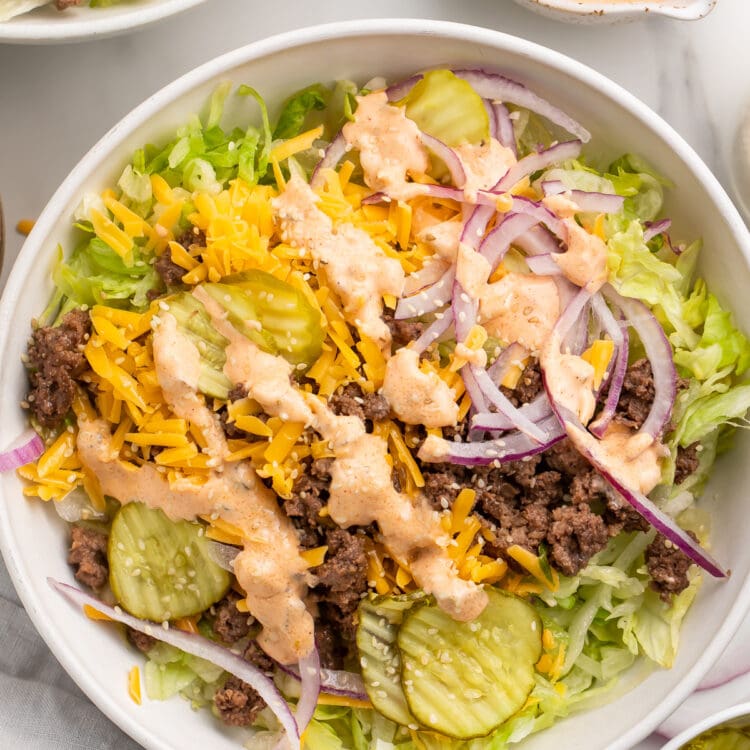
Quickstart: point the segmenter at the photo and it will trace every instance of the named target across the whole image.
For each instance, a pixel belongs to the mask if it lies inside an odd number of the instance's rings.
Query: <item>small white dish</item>
[[[684,745],[704,732],[723,725],[741,727],[750,727],[750,703],[743,703],[715,713],[692,726],[674,738],[664,746],[661,750],[680,750]]]
[[[515,0],[515,2],[543,15],[560,20],[573,23],[618,22],[643,18],[649,15],[660,15],[682,20],[697,20],[706,16],[715,6],[717,0],[542,0]]]
[[[0,23],[0,43],[35,44],[64,43],[103,38],[120,34],[163,19],[197,5],[206,0],[131,0],[107,7],[91,8],[88,4],[59,11],[52,5],[43,6],[4,22]]]

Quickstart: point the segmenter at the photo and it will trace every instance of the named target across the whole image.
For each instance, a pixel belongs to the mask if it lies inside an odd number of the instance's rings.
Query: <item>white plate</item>
[[[125,0],[111,7],[91,8],[86,5],[59,11],[53,6],[44,6],[0,24],[0,42],[26,44],[60,43],[102,38],[124,33],[183,11],[206,0]]]
[[[583,122],[594,134],[593,148],[612,156],[628,150],[641,154],[677,184],[665,207],[680,237],[703,236],[706,244],[702,272],[724,303],[729,300],[740,326],[750,331],[750,297],[747,293],[750,236],[725,192],[693,150],[658,116],[623,89],[586,66],[538,45],[493,31],[443,22],[402,19],[352,22],[300,30],[261,41],[207,63],[151,97],[118,124],[79,163],[45,208],[10,274],[0,308],[0,401],[3,405],[0,445],[9,443],[24,427],[24,415],[15,407],[28,387],[19,360],[28,339],[27,321],[40,312],[51,290],[49,271],[57,242],[70,246],[71,218],[83,192],[111,185],[137,146],[167,137],[193,113],[201,110],[218,81],[254,84],[275,108],[293,90],[313,82],[348,77],[363,82],[377,74],[395,78],[435,64],[494,67],[524,82]],[[111,628],[88,620],[47,587],[46,576],[73,581],[65,559],[65,530],[49,506],[22,498],[20,480],[10,473],[0,477],[0,547],[20,595],[34,623],[66,670],[109,717],[149,750],[208,747],[214,750],[238,750],[237,736],[221,728],[207,711],[194,713],[182,699],[136,706],[127,695],[126,674],[139,658]],[[706,580],[684,626],[682,647],[672,671],[655,671],[630,692],[606,704],[571,717],[523,743],[522,750],[556,750],[574,748],[589,750],[629,750],[663,721],[688,696],[730,640],[750,604],[750,547],[747,543],[741,503],[750,484],[749,438],[740,434],[733,453],[721,459],[702,505],[712,511],[716,554],[734,570],[728,582]],[[236,119],[251,103],[232,99],[228,116]]]

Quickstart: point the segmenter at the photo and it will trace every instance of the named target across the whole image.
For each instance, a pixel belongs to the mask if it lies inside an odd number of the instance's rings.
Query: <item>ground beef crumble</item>
[[[338,415],[356,416],[362,420],[379,421],[387,419],[390,414],[390,407],[387,401],[382,395],[375,393],[365,393],[357,383],[349,383],[332,395],[328,403],[330,409]]]
[[[678,485],[685,481],[689,476],[697,471],[699,464],[698,448],[700,444],[697,441],[686,448],[678,447],[677,452],[675,469],[674,484]]]
[[[654,381],[650,362],[644,358],[638,360],[629,366],[626,372],[620,397],[614,419],[619,423],[637,430],[643,425],[650,411],[655,395]]]
[[[95,529],[86,526],[72,525],[71,530],[71,543],[68,555],[68,563],[74,567],[74,577],[81,583],[93,589],[99,589],[107,583],[109,572],[107,554],[108,535]]]
[[[412,341],[417,339],[426,328],[425,324],[416,320],[395,320],[393,310],[385,309],[382,317],[390,331],[392,339],[392,344],[394,351],[407,345]]]
[[[153,637],[129,627],[130,626],[126,626],[126,635],[128,642],[141,652],[146,654],[156,645],[157,640]]]
[[[247,612],[240,612],[236,605],[241,597],[235,591],[230,591],[221,601],[214,605],[215,617],[213,623],[213,630],[220,639],[226,643],[233,644],[249,635],[253,619]]]
[[[652,589],[659,593],[661,599],[667,603],[671,602],[674,595],[678,594],[687,588],[689,584],[688,573],[692,561],[679,549],[662,535],[658,534],[646,549],[645,556],[648,571],[652,579],[650,584]],[[693,532],[687,531],[690,536],[697,542],[697,538]]]
[[[76,379],[87,368],[83,349],[90,333],[91,324],[88,312],[77,309],[67,313],[58,326],[46,326],[37,328],[33,333],[28,350],[29,379],[32,386],[27,398],[27,402],[35,418],[45,427],[56,427],[69,412],[76,392]]]
[[[185,268],[173,262],[171,249],[167,247],[162,254],[158,256],[154,264],[154,268],[164,283],[168,287],[177,287],[182,286],[182,278],[186,272]],[[195,227],[191,227],[175,240],[189,252],[192,246],[206,247],[206,238],[204,232]]]
[[[235,676],[230,676],[221,688],[217,690],[214,696],[214,704],[223,722],[231,726],[249,726],[254,722],[261,710],[265,707],[265,703],[258,693],[249,685]]]

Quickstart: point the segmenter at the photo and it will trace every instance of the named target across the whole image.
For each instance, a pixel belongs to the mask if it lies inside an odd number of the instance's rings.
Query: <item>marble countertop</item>
[[[6,257],[0,280],[0,289],[24,239],[13,230],[18,219],[36,217],[58,185],[83,154],[120,118],[143,99],[179,75],[214,56],[271,34],[316,23],[370,17],[418,17],[451,20],[493,28],[550,46],[592,66],[630,90],[672,124],[700,154],[728,190],[736,129],[750,101],[750,44],[746,43],[750,8],[746,0],[719,0],[716,10],[702,22],[686,23],[651,17],[625,25],[572,26],[539,17],[507,0],[381,0],[376,4],[362,0],[281,1],[271,4],[241,0],[213,0],[174,18],[127,36],[66,46],[37,47],[0,45],[0,187],[6,222]],[[672,729],[726,705],[750,698],[750,680],[745,678],[690,700],[667,725]],[[656,750],[665,740],[655,736],[638,745],[638,750]],[[748,623],[733,645],[738,654],[750,632]],[[71,746],[60,736],[60,747]]]

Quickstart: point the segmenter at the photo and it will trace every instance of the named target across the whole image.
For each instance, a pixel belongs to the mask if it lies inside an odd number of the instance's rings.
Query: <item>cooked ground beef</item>
[[[228,391],[228,401],[231,402],[237,401],[247,397],[248,393],[247,387],[243,384],[236,384]]]
[[[593,555],[605,548],[609,539],[609,535],[603,518],[595,514],[587,504],[561,506],[552,511],[552,522],[547,538],[550,548],[550,558],[553,565],[567,576],[575,575],[585,566]]]
[[[328,500],[332,459],[318,459],[305,463],[306,471],[296,480],[292,490],[292,496],[284,501],[283,506],[284,511],[294,524],[298,531],[302,548],[307,549],[318,546],[323,543],[326,527],[331,526],[330,522],[320,516],[320,512]]]
[[[634,429],[640,429],[649,414],[655,395],[654,381],[650,363],[647,359],[643,358],[630,365],[626,371],[621,394],[614,417],[616,421]]]
[[[132,628],[126,626],[126,637],[131,644],[140,651],[144,653],[148,653],[158,641],[155,638]]]
[[[361,596],[367,589],[367,560],[363,536],[344,529],[334,528],[326,531],[326,542],[328,546],[325,562],[313,571],[319,582],[312,593],[314,601],[318,601],[322,620],[334,626],[334,630],[342,635],[345,641],[353,642],[356,630],[356,610]]]
[[[328,669],[342,669],[344,666],[344,660],[349,650],[347,645],[343,640],[341,636],[330,623],[316,623],[315,633],[316,641],[322,667]]]
[[[83,0],[55,0],[55,7],[59,10],[64,10],[70,7],[78,6],[78,5],[82,4]]]
[[[254,665],[263,672],[269,674],[273,673],[275,669],[275,663],[263,650],[259,645],[256,640],[251,640],[248,644],[243,654],[243,658]]]
[[[105,585],[108,579],[108,571],[107,548],[108,538],[107,534],[85,526],[72,525],[71,530],[71,543],[68,555],[68,561],[75,569],[74,575],[76,580],[93,589],[98,589]]]
[[[31,389],[27,398],[29,407],[40,424],[47,427],[56,427],[70,410],[76,391],[75,379],[87,368],[83,349],[90,333],[91,322],[88,312],[76,309],[67,313],[56,327],[45,326],[34,330],[28,352]]]
[[[679,485],[698,469],[699,464],[698,449],[699,444],[697,441],[686,448],[678,447],[675,468],[674,484]]]
[[[232,644],[249,635],[252,618],[248,613],[238,611],[236,604],[241,597],[234,591],[230,591],[214,608],[216,613],[213,625],[213,629],[217,636],[226,643]]]
[[[559,472],[566,477],[571,478],[586,472],[590,469],[590,464],[573,445],[567,437],[550,447],[544,454],[545,461],[550,468]]]
[[[261,710],[265,707],[265,703],[258,693],[245,682],[234,676],[230,676],[221,688],[214,694],[214,703],[222,721],[231,726],[249,726],[254,722]]]
[[[186,269],[173,262],[171,249],[168,246],[161,255],[159,255],[154,263],[154,267],[164,283],[167,287],[175,287],[182,284],[182,277],[187,273]]]
[[[382,317],[384,321],[388,326],[390,330],[392,338],[392,343],[394,350],[406,346],[412,341],[417,339],[425,329],[425,324],[415,320],[395,320],[393,310],[385,309]]]
[[[678,594],[688,587],[689,583],[687,574],[691,564],[690,559],[672,543],[659,533],[644,552],[648,571],[652,579],[650,586],[660,594],[660,598],[669,604],[674,595]],[[698,539],[692,532],[688,531],[689,535],[696,540]]]
[[[454,501],[461,489],[461,483],[455,473],[448,470],[442,471],[443,465],[436,471],[427,471],[424,466],[423,476],[425,481],[425,486],[421,490],[433,508],[440,510],[448,509]],[[459,478],[463,481],[463,475]]]
[[[535,360],[526,366],[522,373],[516,386],[512,389],[501,386],[501,390],[516,407],[529,402],[537,396],[543,387],[541,371],[538,362]]]
[[[328,405],[335,414],[340,415],[357,416],[362,420],[381,421],[388,418],[390,414],[390,407],[387,401],[382,395],[375,393],[364,393],[358,383],[349,383],[330,397]]]

